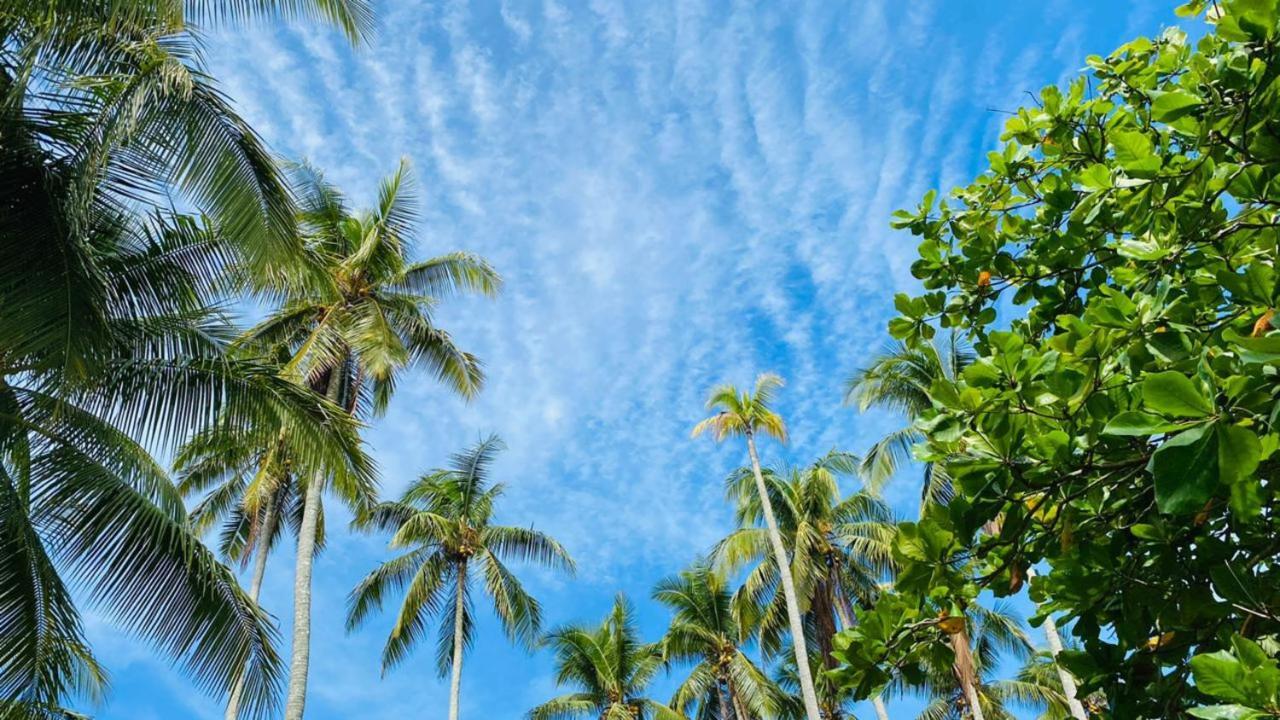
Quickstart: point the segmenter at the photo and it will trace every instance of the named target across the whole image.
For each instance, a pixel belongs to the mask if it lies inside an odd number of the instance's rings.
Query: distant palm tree
[[[435,324],[432,314],[439,300],[467,291],[493,296],[500,286],[500,278],[483,259],[459,252],[416,263],[407,260],[418,212],[405,161],[396,172],[381,183],[376,207],[366,212],[350,212],[341,193],[309,166],[295,168],[294,183],[301,207],[299,222],[309,255],[306,273],[280,281],[284,304],[247,333],[241,342],[247,347],[284,348],[291,357],[286,372],[355,415],[378,414],[387,408],[401,370],[414,365],[426,368],[449,387],[468,399],[478,391],[484,378],[477,359],[457,347],[449,335]],[[318,472],[306,478],[299,534],[294,593],[293,650],[284,720],[303,720],[309,662],[312,563],[323,492],[328,485],[357,510],[372,499],[362,486],[344,486]]]
[[[288,524],[296,538],[301,523],[305,485],[300,479],[322,472],[341,479],[335,485],[360,488],[359,497],[372,496],[371,478],[374,472],[371,462],[359,454],[352,463],[334,467],[291,440],[293,436],[281,427],[273,441],[263,442],[260,434],[224,422],[196,435],[183,446],[174,462],[179,475],[178,490],[185,498],[205,493],[188,514],[191,528],[202,535],[218,527],[218,550],[225,559],[244,565],[253,559],[248,597],[258,603],[268,558]],[[225,720],[239,719],[244,681],[234,685],[225,711]],[[324,546],[323,515],[317,523],[316,548]]]
[[[812,675],[809,667],[799,603],[789,568],[790,564],[761,469],[756,444],[756,436],[761,433],[785,443],[786,429],[782,418],[769,407],[774,394],[783,384],[782,378],[770,373],[758,375],[752,393],[740,392],[734,386],[726,384],[713,388],[705,407],[719,412],[697,424],[691,434],[696,437],[709,430],[718,443],[732,436],[745,439],[768,538],[779,572],[797,667],[802,698],[808,720],[821,720]]]
[[[879,593],[879,585],[892,571],[891,547],[895,529],[892,513],[883,502],[868,492],[858,491],[842,499],[837,476],[854,474],[859,460],[851,454],[832,451],[810,465],[779,473],[767,469],[762,471],[783,541],[791,550],[790,574],[794,582],[808,640],[813,646],[811,654],[827,670],[836,667],[832,644],[839,629],[852,626],[854,607],[871,607]],[[746,468],[731,474],[726,483],[727,495],[734,501],[739,528],[719,543],[712,555],[729,573],[751,566],[739,594],[738,602],[749,607],[767,654],[776,653],[787,624],[785,598],[777,591],[780,585],[777,565],[770,557],[767,529],[762,527],[763,507],[753,486],[754,472]],[[818,681],[818,701],[825,718],[839,717],[846,699],[829,683]]]
[[[665,660],[692,663],[694,667],[677,689],[670,704],[672,708],[701,720],[745,720],[770,716],[776,704],[776,691],[767,677],[743,651],[749,633],[724,577],[700,558],[689,568],[658,583],[653,594],[654,599],[671,609],[675,614],[661,643]],[[690,714],[696,705],[696,715]]]
[[[552,538],[533,529],[492,524],[495,502],[503,492],[503,484],[490,484],[488,473],[496,453],[504,447],[496,435],[453,457],[450,467],[429,472],[410,485],[398,501],[381,503],[356,521],[359,527],[393,531],[391,546],[406,552],[381,564],[350,593],[348,629],[358,628],[391,592],[403,591],[404,597],[381,658],[384,672],[398,664],[422,637],[430,615],[442,616],[436,658],[442,676],[451,669],[449,720],[458,719],[463,651],[473,640],[472,584],[481,580],[492,607],[510,640],[532,646],[541,632],[541,609],[536,600],[528,594],[506,564],[514,559],[573,573],[574,564],[566,551]]]
[[[903,343],[894,344],[872,359],[870,364],[854,373],[846,382],[845,401],[864,412],[873,408],[884,409],[900,413],[908,420],[906,426],[890,433],[876,442],[865,454],[861,466],[861,473],[871,487],[877,488],[892,478],[902,463],[910,460],[913,446],[924,438],[912,425],[913,421],[932,407],[930,392],[935,382],[955,380],[974,359],[973,352],[953,339],[945,348],[932,344],[909,346]],[[921,494],[921,506],[950,499],[952,492],[950,479],[943,468],[930,464],[926,468]]]
[[[529,712],[528,720],[571,720],[576,717],[595,720],[684,720],[682,715],[657,701],[644,697],[645,690],[664,663],[661,645],[642,643],[633,619],[633,611],[625,596],[619,593],[605,622],[596,627],[570,625],[553,630],[543,641],[555,652],[557,684],[573,686],[577,690],[545,702]]]
[[[928,703],[917,720],[958,720],[988,718],[992,720],[1015,720],[1010,708],[1010,703],[1037,704],[1030,683],[1025,681],[999,681],[994,679],[1001,657],[1008,656],[1025,661],[1033,655],[1033,649],[1019,618],[1006,604],[998,603],[993,609],[975,605],[971,607],[962,634],[969,639],[968,647],[972,647],[970,665],[974,680],[971,686],[958,679],[957,664],[929,665],[924,668],[924,680],[920,685],[909,686],[900,678],[890,685],[888,692],[921,695]]]

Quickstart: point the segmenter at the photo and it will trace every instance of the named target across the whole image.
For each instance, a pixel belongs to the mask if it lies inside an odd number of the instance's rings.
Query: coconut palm
[[[226,356],[226,319],[209,308],[213,287],[232,255],[259,268],[281,267],[293,248],[289,199],[264,148],[205,73],[187,22],[194,18],[226,23],[261,17],[318,13],[334,20],[349,10],[352,30],[367,24],[367,6],[360,0],[284,2],[111,2],[16,0],[0,7],[0,266],[0,475],[0,704],[8,711],[57,716],[64,697],[92,688],[101,674],[84,639],[68,577],[86,600],[175,659],[205,688],[225,693],[247,667],[249,705],[255,714],[270,709],[278,684],[273,632],[230,575],[187,529],[182,503],[148,449],[171,451],[174,442],[218,419],[292,426],[300,442],[334,457],[355,448],[354,424],[308,392],[282,380],[261,362]],[[198,210],[198,217],[175,214],[174,205]]]
[[[174,463],[179,475],[178,490],[185,498],[205,493],[188,514],[192,529],[202,535],[218,527],[218,551],[227,560],[244,565],[253,560],[248,597],[258,602],[269,556],[288,524],[296,537],[301,523],[305,483],[299,480],[323,472],[339,478],[337,484],[349,487],[361,487],[360,496],[372,496],[372,465],[362,456],[355,456],[352,463],[337,467],[326,467],[323,458],[308,458],[307,449],[291,442],[292,436],[282,427],[271,442],[262,443],[261,434],[223,423],[196,435],[182,447]],[[236,720],[239,716],[243,683],[236,683],[224,712],[226,720]],[[324,545],[323,515],[317,523],[316,549]]]
[[[975,679],[971,686],[957,679],[958,663],[925,665],[922,681],[916,685],[907,685],[901,677],[890,685],[888,692],[913,694],[924,698],[927,703],[918,720],[958,720],[988,718],[992,720],[1015,720],[1010,705],[1019,704],[1035,706],[1039,702],[1031,692],[1031,683],[1024,681],[998,681],[993,678],[1003,656],[1025,661],[1033,655],[1033,649],[1019,617],[1003,602],[990,608],[976,605],[970,607],[963,627],[948,635],[948,640],[962,634],[970,640],[965,647],[971,648],[971,656],[967,660]]]
[[[663,656],[667,662],[693,663],[693,668],[674,694],[670,707],[698,720],[745,720],[765,717],[772,713],[777,703],[777,693],[767,677],[742,649],[750,633],[724,577],[705,560],[699,559],[687,569],[658,583],[653,593],[654,599],[671,609],[674,615],[662,642]]]
[[[828,670],[838,665],[832,653],[834,637],[839,629],[853,625],[853,608],[871,606],[878,595],[880,582],[892,572],[891,545],[895,529],[892,514],[881,500],[862,490],[842,499],[838,483],[839,476],[850,476],[857,470],[858,458],[850,454],[833,451],[806,467],[777,472],[767,469],[762,472],[780,532],[791,553],[790,573],[794,583],[808,641],[812,646],[810,655]],[[735,504],[739,528],[718,544],[712,555],[729,573],[750,567],[739,593],[739,603],[748,606],[767,655],[776,653],[786,627],[785,600],[778,591],[780,583],[777,565],[771,560],[766,528],[761,527],[763,509],[759,494],[754,490],[754,472],[746,468],[733,473],[726,481],[726,493]],[[818,701],[825,718],[839,717],[846,700],[832,684],[818,681]]]
[[[190,531],[181,498],[143,443],[167,449],[188,432],[219,422],[289,429],[298,444],[329,460],[359,452],[353,420],[260,361],[227,355],[227,320],[209,307],[209,291],[224,261],[216,235],[197,221],[173,215],[136,216],[118,213],[113,228],[102,227],[93,240],[94,304],[75,311],[101,314],[100,337],[80,354],[51,351],[40,337],[7,346],[0,356],[0,540],[0,698],[53,708],[83,673],[88,651],[64,574],[70,573],[85,598],[180,662],[205,687],[225,693],[244,671],[248,706],[254,714],[269,710],[278,689],[278,659],[272,646],[274,632],[231,575]]]
[[[305,165],[295,168],[294,183],[300,202],[299,226],[307,248],[306,271],[281,283],[284,304],[243,336],[243,346],[270,348],[292,357],[284,371],[358,417],[385,412],[401,370],[412,366],[423,367],[467,399],[478,391],[484,379],[478,359],[458,348],[449,335],[434,323],[433,311],[440,300],[468,291],[493,296],[501,281],[486,261],[465,253],[454,253],[419,262],[408,261],[418,212],[406,161],[396,171],[381,183],[376,206],[368,211],[351,212],[342,194],[316,170]],[[372,500],[361,487],[340,485],[320,472],[307,477],[299,530],[294,592],[293,644],[285,720],[301,720],[304,711],[310,647],[310,616],[313,557],[323,492],[329,486],[358,513]]]
[[[480,582],[505,633],[512,641],[532,646],[541,632],[541,611],[538,602],[528,594],[506,563],[516,560],[572,573],[575,564],[561,545],[546,534],[527,528],[493,524],[494,507],[505,486],[489,482],[489,471],[495,456],[504,446],[493,436],[454,456],[449,467],[424,474],[406,490],[398,501],[381,503],[356,521],[359,527],[392,531],[391,547],[404,552],[369,573],[351,593],[347,629],[358,628],[391,592],[403,592],[403,600],[382,654],[383,672],[397,665],[421,639],[431,615],[439,614],[441,623],[435,658],[441,675],[451,673],[449,719],[458,719],[463,652],[474,641],[473,586]]]
[[[861,470],[864,477],[874,486],[885,482],[894,475],[901,462],[910,458],[912,446],[924,438],[914,427],[914,421],[932,406],[931,393],[936,383],[954,382],[974,360],[974,354],[953,336],[944,348],[935,344],[907,345],[900,342],[874,358],[868,366],[856,372],[846,383],[846,403],[857,405],[862,412],[874,407],[898,412],[908,420],[906,427],[890,433],[875,444],[864,458]],[[943,466],[929,462],[925,467],[921,495],[921,514],[930,504],[945,504],[952,496],[951,481]],[[1075,680],[1065,668],[1058,666],[1059,680],[1074,718],[1085,720],[1085,710],[1076,696]],[[1052,617],[1046,617],[1042,627],[1054,657],[1061,651],[1062,641]],[[956,656],[961,661],[971,653],[964,645],[967,639],[961,634],[952,638],[958,646]],[[970,677],[971,673],[958,666],[957,673],[962,679]]]
[[[683,720],[682,715],[657,701],[644,697],[645,691],[663,664],[662,645],[642,643],[634,621],[632,607],[623,594],[618,594],[605,621],[597,627],[570,625],[553,630],[543,641],[555,654],[557,684],[574,687],[575,691],[545,702],[529,712],[528,720],[571,720],[575,718],[606,720]]]
[[[908,421],[907,425],[886,435],[875,443],[864,455],[860,470],[865,480],[874,488],[881,486],[893,476],[902,463],[911,459],[912,446],[924,438],[912,425],[915,419],[932,407],[930,391],[936,381],[954,381],[975,358],[969,349],[954,339],[943,348],[934,343],[915,346],[897,343],[874,357],[869,365],[855,372],[846,382],[845,401],[864,412],[873,408],[888,410],[903,415]],[[952,495],[950,479],[943,468],[932,465],[927,466],[921,492],[921,506],[936,502],[945,503]]]
[[[1069,720],[1081,716],[1076,715],[1077,710],[1061,681],[1062,676],[1053,652],[1038,651],[1022,665],[1014,679],[997,681],[993,685],[1006,705],[1015,705],[1038,712],[1037,720]],[[1098,711],[1106,706],[1105,695],[1099,691],[1087,697],[1085,703],[1080,704],[1083,717],[1088,717],[1085,705]]]
[[[802,698],[808,720],[819,720],[819,711],[805,644],[801,612],[791,574],[787,570],[790,564],[761,469],[756,444],[757,435],[764,434],[785,443],[786,429],[782,418],[769,407],[775,393],[783,384],[782,378],[770,373],[757,376],[752,392],[739,392],[734,386],[726,384],[713,388],[706,405],[707,409],[717,410],[716,414],[698,423],[692,431],[694,438],[708,431],[718,443],[732,436],[745,438],[753,475],[769,542],[779,573],[797,667]]]

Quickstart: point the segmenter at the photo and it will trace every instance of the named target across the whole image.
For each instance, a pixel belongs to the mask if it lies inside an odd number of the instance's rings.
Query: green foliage
[[[1280,717],[1280,668],[1274,656],[1277,646],[1272,637],[1267,640],[1272,652],[1267,652],[1262,645],[1237,634],[1230,638],[1231,649],[1197,656],[1189,662],[1197,690],[1215,700],[1218,704],[1198,706],[1187,711],[1191,716],[1208,720],[1254,720],[1270,717]]]
[[[926,662],[919,643],[941,612],[964,611],[983,589],[999,596],[1020,591],[1030,567],[1049,567],[1029,584],[1042,613],[1070,618],[1082,648],[1062,655],[1088,692],[1104,691],[1113,717],[1173,718],[1211,693],[1189,676],[1205,657],[1230,646],[1232,631],[1254,637],[1280,631],[1275,615],[1277,470],[1280,340],[1270,321],[1280,296],[1275,267],[1280,241],[1280,65],[1276,3],[1271,0],[1187,4],[1183,13],[1207,12],[1215,28],[1194,44],[1178,29],[1130,42],[1108,56],[1087,59],[1093,76],[1048,89],[1006,121],[1002,148],[989,154],[989,170],[944,200],[930,192],[916,210],[897,212],[893,224],[921,238],[913,270],[925,293],[895,300],[900,315],[888,329],[911,349],[927,347],[936,327],[951,329],[972,344],[976,358],[958,377],[940,377],[927,389],[928,404],[915,422],[917,458],[946,469],[957,495],[945,509],[903,529],[894,552],[902,567],[895,594],[846,637],[845,679],[865,695],[887,682],[881,660],[904,671]]]
[[[441,676],[448,672],[454,652],[455,622],[463,625],[462,647],[470,646],[474,629],[472,587],[480,583],[509,639],[531,647],[541,631],[541,608],[506,565],[513,560],[528,562],[572,573],[575,564],[558,541],[534,529],[492,524],[494,506],[505,486],[489,483],[489,469],[503,445],[495,435],[454,456],[451,466],[424,474],[395,501],[380,503],[356,519],[356,527],[392,532],[391,547],[404,552],[370,572],[349,595],[347,629],[352,630],[365,622],[395,592],[404,596],[382,654],[383,672],[395,667],[422,638],[432,614],[441,616],[435,659]]]

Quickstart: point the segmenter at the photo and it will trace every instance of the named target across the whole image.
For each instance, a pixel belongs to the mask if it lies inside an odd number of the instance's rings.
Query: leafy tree
[[[753,476],[774,561],[778,568],[797,667],[801,692],[808,720],[819,720],[819,711],[812,675],[809,667],[799,603],[791,574],[787,570],[790,564],[761,469],[756,446],[756,436],[760,433],[785,442],[786,429],[782,418],[769,407],[775,392],[783,383],[780,377],[769,373],[758,375],[752,393],[740,392],[732,385],[721,385],[712,390],[706,406],[719,412],[695,425],[692,434],[695,438],[708,430],[718,443],[729,437],[743,437],[746,441]]]
[[[1223,650],[1194,657],[1190,663],[1191,671],[1198,689],[1217,704],[1203,705],[1188,710],[1189,715],[1207,720],[1260,720],[1280,716],[1280,667],[1275,658],[1279,648],[1273,636],[1266,638],[1267,647],[1237,634],[1230,638],[1231,651]]]
[[[894,527],[891,513],[881,500],[862,490],[842,499],[837,476],[851,476],[859,465],[856,456],[833,451],[808,466],[779,473],[767,469],[762,472],[783,542],[790,550],[790,573],[795,587],[811,656],[826,669],[834,667],[832,640],[839,628],[853,624],[853,608],[873,604],[881,580],[888,577],[892,569],[890,550]],[[777,564],[771,559],[767,527],[761,527],[764,512],[751,469],[743,469],[728,477],[726,492],[735,505],[739,528],[718,544],[712,556],[731,573],[750,567],[737,601],[749,611],[744,613],[760,635],[762,646],[770,656],[780,649],[787,624],[785,597],[779,592],[780,582]],[[821,676],[815,681],[820,709],[828,719],[840,716],[844,696]]]
[[[661,644],[646,644],[641,641],[633,619],[633,609],[625,597],[619,594],[615,599],[612,609],[602,624],[596,627],[570,625],[551,631],[543,641],[555,652],[557,684],[576,687],[576,691],[552,699],[531,710],[528,715],[530,720],[570,720],[574,718],[597,718],[601,720],[683,720],[680,714],[657,701],[644,697],[644,692],[664,663]]]
[[[496,295],[501,279],[483,259],[464,253],[454,253],[418,262],[408,261],[417,215],[416,200],[403,160],[398,170],[381,183],[376,207],[362,213],[349,210],[342,194],[310,166],[296,167],[294,181],[300,204],[299,225],[306,244],[305,271],[280,283],[283,304],[242,338],[245,347],[263,347],[292,356],[284,372],[356,415],[379,414],[387,408],[400,371],[413,365],[427,369],[451,389],[468,398],[478,391],[484,378],[478,359],[458,348],[449,335],[435,324],[432,315],[438,301],[464,292]],[[371,503],[373,488],[365,484],[333,482],[342,478],[315,473],[306,479],[295,572],[293,648],[285,720],[301,720],[304,711],[310,646],[310,605],[312,564],[323,491],[327,485],[358,512]]]
[[[653,592],[654,599],[673,610],[674,616],[661,644],[664,658],[667,662],[691,662],[695,665],[673,695],[670,707],[699,720],[745,720],[769,716],[777,702],[777,692],[761,669],[747,656],[743,648],[748,639],[750,629],[744,621],[725,578],[706,561],[701,559],[679,574],[660,581]]]
[[[915,212],[899,212],[895,222],[922,239],[913,272],[925,285],[924,295],[898,298],[891,334],[914,347],[930,339],[938,325],[954,329],[971,342],[977,358],[954,382],[936,382],[916,426],[925,436],[921,459],[945,463],[957,493],[946,512],[927,517],[904,537],[900,597],[877,608],[876,631],[849,638],[847,680],[868,693],[879,683],[871,657],[902,667],[928,654],[917,641],[937,625],[923,611],[969,604],[983,588],[1003,596],[1020,590],[1030,567],[1050,567],[1030,584],[1041,614],[1068,613],[1083,650],[1060,655],[1087,693],[1102,689],[1113,717],[1175,718],[1208,697],[1190,678],[1192,657],[1225,650],[1232,632],[1255,637],[1276,633],[1276,487],[1265,479],[1274,474],[1277,342],[1271,322],[1277,298],[1276,272],[1280,102],[1279,10],[1273,1],[1230,0],[1211,4],[1212,31],[1194,43],[1176,27],[1088,61],[1093,77],[1041,92],[1036,105],[1012,115],[986,173],[939,204],[932,192]],[[1206,2],[1192,2],[1180,10],[1190,17],[1206,11]],[[999,518],[998,532],[981,531]]]
[[[435,656],[441,676],[451,671],[449,720],[458,719],[463,652],[473,641],[472,585],[479,579],[504,630],[512,641],[532,646],[541,632],[541,608],[506,565],[514,559],[573,573],[575,565],[565,550],[552,538],[534,529],[492,524],[494,507],[505,486],[489,483],[489,468],[503,443],[494,435],[454,457],[450,467],[424,474],[406,490],[398,501],[381,503],[355,522],[362,527],[392,531],[391,547],[406,551],[378,566],[350,593],[347,629],[358,628],[391,592],[403,592],[403,600],[382,655],[383,672],[399,664],[426,631],[430,616],[438,613],[442,618]]]

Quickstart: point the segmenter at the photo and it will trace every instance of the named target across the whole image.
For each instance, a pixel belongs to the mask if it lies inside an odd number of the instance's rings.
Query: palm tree
[[[353,214],[339,191],[310,166],[296,167],[294,180],[301,207],[299,223],[309,257],[305,274],[282,281],[283,305],[244,336],[245,347],[285,348],[292,358],[285,372],[355,415],[381,414],[389,404],[400,370],[411,365],[425,368],[466,399],[477,393],[484,379],[478,359],[456,347],[451,337],[434,323],[432,313],[439,300],[468,291],[493,296],[501,285],[498,275],[483,259],[464,253],[454,253],[419,262],[407,261],[417,215],[416,200],[404,160],[397,171],[381,183],[376,208]],[[317,472],[306,479],[295,572],[293,644],[285,720],[301,720],[304,711],[309,660],[312,562],[324,488],[329,485],[358,512],[372,500],[356,488],[329,482],[334,479]]]
[[[704,560],[699,559],[689,568],[658,583],[653,594],[654,599],[670,608],[675,614],[661,644],[665,661],[692,662],[694,667],[675,692],[670,707],[701,720],[762,718],[772,713],[776,705],[776,692],[765,675],[742,649],[749,632],[723,576]],[[697,715],[690,713],[696,704]]]
[[[1035,695],[1036,687],[1025,679],[998,681],[992,679],[1002,656],[1009,655],[1024,661],[1032,656],[1032,647],[1019,619],[1005,604],[997,604],[993,609],[974,605],[967,618],[963,634],[970,639],[972,672],[977,680],[971,688],[957,681],[955,664],[928,665],[924,669],[924,681],[918,685],[908,686],[899,678],[889,687],[892,692],[916,694],[924,697],[928,703],[917,720],[964,720],[968,718],[990,718],[994,720],[1015,720],[1009,705],[1016,704],[1036,706],[1041,702]]]
[[[167,448],[188,432],[220,421],[252,427],[285,427],[308,452],[338,464],[338,458],[359,453],[355,423],[341,411],[257,361],[226,354],[226,320],[207,305],[207,289],[220,261],[207,229],[181,217],[118,217],[116,231],[96,237],[95,273],[102,296],[90,310],[103,313],[101,343],[76,359],[40,346],[40,339],[8,346],[0,355],[0,650],[0,699],[55,707],[88,658],[76,608],[63,576],[70,571],[86,598],[173,657],[209,689],[225,692],[245,673],[247,702],[253,714],[269,710],[278,690],[278,664],[268,620],[190,530],[181,498],[142,442]],[[52,647],[71,648],[76,652],[49,652]]]
[[[270,710],[278,689],[278,660],[267,620],[187,527],[181,500],[148,449],[170,450],[175,441],[219,419],[292,427],[299,441],[332,458],[357,450],[354,424],[312,394],[280,379],[260,362],[226,356],[226,319],[210,308],[215,282],[232,256],[261,268],[280,267],[290,248],[290,201],[263,147],[205,73],[186,21],[195,18],[223,22],[282,15],[321,14],[334,21],[347,11],[352,31],[367,26],[367,7],[362,0],[245,3],[113,2],[14,0],[0,9],[0,281],[0,408],[0,705],[8,712],[60,715],[63,697],[92,688],[102,676],[84,637],[67,578],[72,577],[84,598],[179,662],[204,688],[225,693],[246,671],[248,703],[255,715]],[[174,213],[174,205],[198,209],[199,217]]]
[[[601,625],[594,627],[571,625],[554,630],[543,640],[556,654],[557,684],[574,686],[576,690],[543,703],[529,712],[528,720],[571,720],[575,718],[592,718],[600,720],[684,720],[679,713],[656,701],[642,695],[664,662],[661,645],[641,643],[633,618],[633,609],[624,596],[620,593],[615,599],[612,610]]]
[[[910,460],[912,446],[924,439],[911,423],[932,407],[930,392],[935,382],[954,381],[974,359],[974,353],[953,338],[944,349],[933,343],[913,347],[898,342],[873,358],[870,364],[854,373],[846,382],[845,403],[857,406],[862,413],[873,408],[885,409],[903,415],[908,421],[906,426],[890,433],[876,442],[863,457],[860,472],[871,487],[878,488],[891,478],[902,463]],[[945,503],[950,499],[952,491],[950,480],[944,469],[930,464],[926,468],[921,494],[921,508],[936,502]]]
[[[798,672],[802,697],[808,720],[820,720],[817,700],[806,651],[801,613],[786,551],[761,470],[756,445],[756,437],[759,432],[785,443],[786,431],[782,418],[768,407],[775,391],[783,385],[782,378],[770,373],[758,375],[752,393],[739,392],[734,386],[727,384],[713,388],[706,405],[707,409],[719,409],[716,414],[698,423],[692,431],[694,438],[709,430],[718,443],[729,437],[745,437],[749,457],[769,541],[780,576]]]
[[[892,572],[891,545],[895,529],[892,513],[882,501],[864,490],[842,499],[837,478],[854,474],[859,460],[851,454],[833,451],[806,467],[779,473],[766,469],[763,473],[770,503],[775,511],[779,530],[791,552],[790,574],[793,579],[808,640],[814,645],[812,655],[828,670],[838,665],[832,653],[834,638],[839,629],[853,625],[853,607],[870,607],[878,595],[880,582]],[[751,566],[739,594],[739,602],[750,607],[764,647],[769,654],[776,652],[786,625],[785,600],[777,591],[780,584],[777,565],[769,557],[767,530],[761,527],[763,506],[753,486],[754,472],[743,469],[732,474],[725,483],[728,496],[735,504],[739,528],[716,546],[712,556],[730,573]],[[820,682],[818,689],[819,708],[827,718],[840,717],[845,700],[835,687]]]
[[[323,458],[309,458],[305,447],[291,443],[291,436],[282,428],[272,443],[261,443],[261,434],[223,423],[196,435],[182,447],[174,463],[179,475],[178,490],[185,498],[205,493],[188,514],[191,528],[202,535],[219,526],[219,554],[228,560],[243,565],[254,559],[248,597],[258,603],[268,558],[288,523],[296,537],[301,522],[304,484],[298,480],[322,472],[340,478],[337,484],[358,488],[360,497],[372,497],[373,465],[360,455],[351,464],[327,468]],[[225,720],[238,720],[243,688],[242,681],[233,687],[225,712]],[[316,548],[324,546],[323,516],[317,524]]]
[[[359,527],[392,531],[391,547],[404,552],[375,569],[350,593],[347,630],[356,628],[395,591],[405,595],[381,656],[384,673],[399,663],[422,637],[430,615],[439,613],[441,622],[436,658],[441,676],[451,671],[449,720],[458,719],[463,652],[473,642],[472,586],[480,579],[503,629],[512,641],[532,646],[541,632],[541,611],[538,602],[529,595],[505,563],[518,560],[573,573],[575,564],[561,545],[546,534],[527,528],[492,524],[495,503],[505,486],[489,483],[489,468],[503,444],[495,435],[453,457],[450,467],[425,473],[407,489],[398,501],[381,503],[356,521]]]
[[[931,392],[936,383],[954,382],[975,359],[974,354],[953,336],[945,349],[933,343],[914,346],[898,343],[874,358],[868,366],[858,371],[846,381],[846,403],[857,405],[862,412],[874,407],[900,412],[908,421],[907,426],[889,434],[877,442],[863,459],[862,474],[875,487],[893,476],[901,462],[910,458],[912,446],[924,439],[913,422],[932,406]],[[925,465],[921,497],[921,515],[930,504],[949,502],[952,495],[951,481],[944,468],[934,463]],[[1056,666],[1069,704],[1075,720],[1085,720],[1086,714],[1076,695],[1075,680],[1066,668]],[[1053,618],[1047,616],[1042,627],[1054,656],[1061,652],[1062,642]],[[952,638],[958,660],[963,661],[970,653],[962,632]],[[964,681],[972,675],[964,668],[957,665],[957,675]]]

